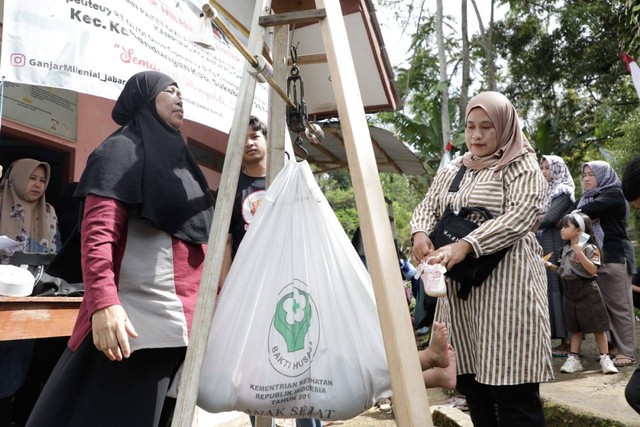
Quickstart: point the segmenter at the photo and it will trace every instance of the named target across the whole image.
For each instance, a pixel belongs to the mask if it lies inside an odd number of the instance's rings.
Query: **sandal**
[[[620,353],[616,354],[612,359],[614,366],[619,367],[625,367],[633,365],[636,363],[636,359],[630,357]]]
[[[565,343],[564,343],[552,348],[552,355],[553,357],[564,358],[568,357],[568,356],[570,352],[570,346]]]

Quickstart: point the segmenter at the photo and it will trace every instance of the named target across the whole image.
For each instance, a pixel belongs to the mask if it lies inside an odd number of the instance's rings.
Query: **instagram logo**
[[[10,59],[10,64],[13,66],[17,67],[21,67],[25,66],[26,60],[26,59],[25,55],[21,54],[11,54]]]

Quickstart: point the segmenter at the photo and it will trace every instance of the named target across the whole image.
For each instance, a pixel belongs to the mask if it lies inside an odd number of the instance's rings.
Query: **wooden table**
[[[0,341],[7,340],[54,337],[70,336],[78,313],[82,297],[6,297],[0,296]]]

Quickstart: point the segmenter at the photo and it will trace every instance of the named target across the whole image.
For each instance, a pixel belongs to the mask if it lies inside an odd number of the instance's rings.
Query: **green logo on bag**
[[[286,376],[295,377],[307,371],[316,352],[320,334],[317,309],[311,296],[306,290],[308,286],[299,280],[295,280],[280,291],[275,307],[273,319],[270,329],[269,338],[269,359],[271,364],[277,371]]]
[[[277,305],[274,320],[274,325],[276,329],[283,337],[286,343],[288,352],[293,352],[304,348],[304,340],[311,322],[311,309],[309,295],[305,292],[295,287],[293,291],[281,298]]]

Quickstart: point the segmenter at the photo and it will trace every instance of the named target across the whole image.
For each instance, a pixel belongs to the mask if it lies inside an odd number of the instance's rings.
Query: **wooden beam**
[[[273,0],[272,5],[272,9],[277,13],[284,13],[289,12],[306,10],[315,9],[315,5],[314,0]]]
[[[284,25],[292,25],[300,23],[314,23],[320,21],[326,17],[326,12],[322,9],[315,9],[311,10],[296,12],[290,12],[273,15],[269,15],[261,16],[259,20],[259,24],[264,27],[270,27]]]
[[[393,391],[393,399],[397,424],[403,427],[428,427],[433,425],[412,327],[390,227],[378,226],[388,223],[388,216],[378,172],[354,65],[350,50],[344,21],[338,0],[315,0],[316,8],[325,8],[328,16],[320,23],[341,124],[365,248],[369,271],[373,282]]]
[[[11,340],[69,336],[71,335],[82,299],[82,297],[0,297],[0,341]]]
[[[402,174],[402,170],[401,169],[396,163],[393,159],[380,145],[375,139],[372,139],[372,143],[379,153],[385,158],[386,162],[385,164],[392,165],[395,170],[399,173]],[[378,164],[382,164],[383,163],[377,162]]]
[[[269,112],[268,129],[267,179],[267,185],[270,185],[273,180],[284,166],[285,148],[285,141],[288,135],[287,129],[285,124],[286,112],[286,105],[278,95],[271,89],[269,95],[268,108]],[[289,25],[275,26],[274,32],[272,52],[274,60],[274,81],[281,87],[285,87],[287,78],[286,59],[288,55],[288,47]],[[256,416],[255,427],[271,427],[273,423],[270,417]]]
[[[306,55],[299,55],[297,59],[297,65],[305,65],[325,63],[327,62],[327,58],[325,54],[308,54]],[[288,64],[290,66],[294,65],[289,57]]]
[[[218,286],[235,197],[251,110],[255,93],[256,80],[247,73],[243,71],[237,103],[232,122],[216,205],[213,218],[193,322],[183,369],[172,427],[192,427],[199,388],[200,375],[216,301]],[[251,52],[261,51],[264,40],[264,31],[252,31],[249,38],[248,47]],[[251,29],[263,29],[257,23],[262,10],[270,6],[270,0],[257,0],[255,6]]]
[[[268,131],[267,184],[269,185],[284,166],[285,148],[285,141],[288,136],[286,124],[286,104],[271,89],[269,92],[269,117],[268,121],[269,133]],[[289,25],[281,25],[274,28],[273,44],[272,49],[273,59],[274,81],[281,87],[286,87],[287,77],[288,77],[287,60],[289,53]]]

